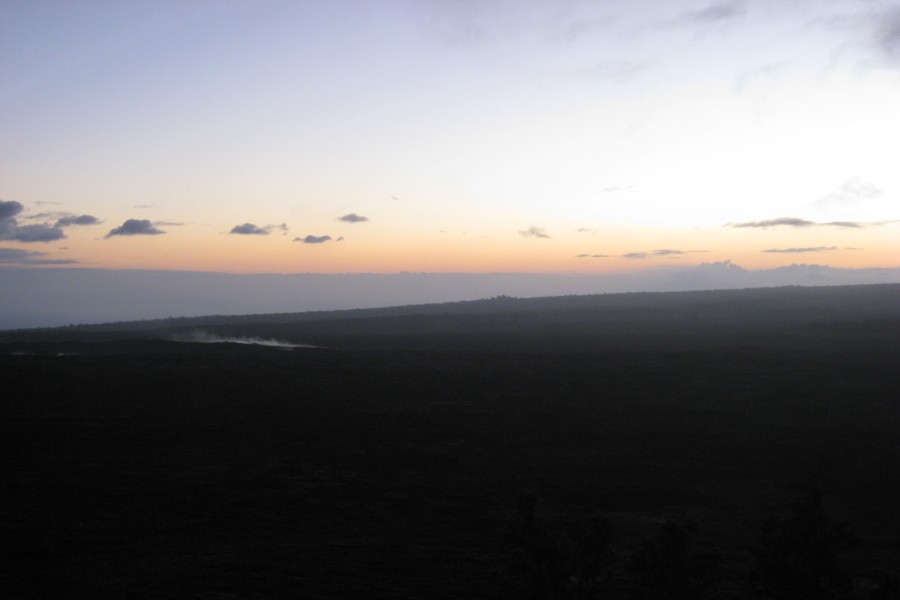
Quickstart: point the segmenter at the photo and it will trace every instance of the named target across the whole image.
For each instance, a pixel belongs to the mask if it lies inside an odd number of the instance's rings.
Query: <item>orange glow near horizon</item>
[[[839,268],[892,268],[900,266],[900,243],[890,224],[865,230],[823,231],[819,228],[798,230],[738,230],[727,228],[687,231],[655,229],[631,230],[620,228],[591,232],[560,229],[544,234],[550,237],[524,236],[519,233],[493,236],[446,232],[420,233],[388,232],[383,238],[360,226],[341,241],[334,239],[317,245],[294,241],[294,234],[236,235],[206,228],[168,227],[165,235],[104,238],[73,234],[66,241],[65,250],[46,252],[57,260],[77,255],[79,262],[67,266],[112,269],[148,269],[242,273],[338,273],[457,272],[486,273],[495,272],[608,274],[678,266],[687,267],[728,260],[746,269],[766,269],[793,264],[826,264]]]

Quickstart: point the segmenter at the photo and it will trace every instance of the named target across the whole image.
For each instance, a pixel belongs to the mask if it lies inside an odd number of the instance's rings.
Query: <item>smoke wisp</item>
[[[167,338],[170,341],[189,343],[227,343],[257,345],[287,349],[302,348],[319,348],[319,346],[308,344],[301,344],[273,339],[267,339],[255,337],[229,337],[217,335],[204,330],[195,330],[189,332],[177,334]]]

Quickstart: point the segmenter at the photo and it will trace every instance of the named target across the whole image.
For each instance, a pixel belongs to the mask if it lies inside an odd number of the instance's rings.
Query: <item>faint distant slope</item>
[[[894,331],[900,322],[900,284],[759,288],[735,290],[672,292],[644,292],[528,298],[502,296],[480,300],[371,309],[158,319],[45,329],[0,332],[0,341],[33,340],[83,340],[153,338],[199,329],[225,336],[275,337],[296,342],[315,343],[348,336],[388,336],[460,333],[553,333],[579,335],[669,332],[674,333],[725,328],[732,331],[759,331],[765,328],[796,328],[813,324],[854,324]]]

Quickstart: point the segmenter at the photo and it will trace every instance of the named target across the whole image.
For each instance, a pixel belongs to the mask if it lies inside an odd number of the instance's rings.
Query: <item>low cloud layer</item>
[[[358,223],[365,222],[369,221],[368,217],[362,216],[355,213],[349,213],[338,217],[337,220],[342,222],[351,223]]]
[[[151,221],[144,219],[128,219],[122,225],[111,230],[105,237],[108,238],[115,236],[155,235],[165,234],[166,232],[155,227]]]
[[[518,232],[520,236],[525,237],[530,237],[542,239],[547,239],[551,238],[544,228],[532,226],[525,230],[521,230]]]
[[[0,264],[11,265],[54,265],[73,264],[78,262],[77,260],[67,259],[52,259],[44,258],[45,252],[32,251],[14,248],[4,248],[0,247]]]

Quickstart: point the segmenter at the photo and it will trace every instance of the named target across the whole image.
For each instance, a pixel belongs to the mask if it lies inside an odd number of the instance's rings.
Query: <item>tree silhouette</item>
[[[520,589],[520,593],[534,600],[555,600],[565,598],[566,577],[563,553],[559,543],[547,532],[543,524],[536,516],[537,497],[531,494],[520,494],[517,499],[516,514],[507,527],[506,541],[512,549],[507,568]]]
[[[655,542],[645,542],[632,557],[628,569],[633,578],[631,597],[637,600],[696,600],[707,597],[713,592],[719,569],[718,556],[712,553],[694,551],[693,542],[696,535],[696,525],[689,520],[682,525],[671,522],[665,522]]]
[[[579,600],[598,599],[609,597],[615,555],[611,549],[612,530],[608,519],[594,516],[577,522],[568,528],[565,536],[553,536],[536,516],[537,498],[533,495],[525,494],[518,497],[516,514],[507,527],[506,541],[511,547],[508,567],[518,590],[517,595],[539,600],[575,599]]]
[[[616,556],[611,547],[612,531],[609,519],[592,516],[587,519],[576,523],[569,529],[567,575],[569,597],[580,600],[603,598],[608,597],[611,592],[613,569]]]
[[[756,563],[750,579],[755,595],[760,598],[783,600],[826,600],[846,597],[852,586],[852,580],[839,564],[839,556],[856,544],[856,537],[848,531],[845,523],[829,521],[823,512],[821,491],[814,490],[801,500],[790,505],[791,514],[783,518],[773,517],[762,525],[760,549],[755,553]]]

